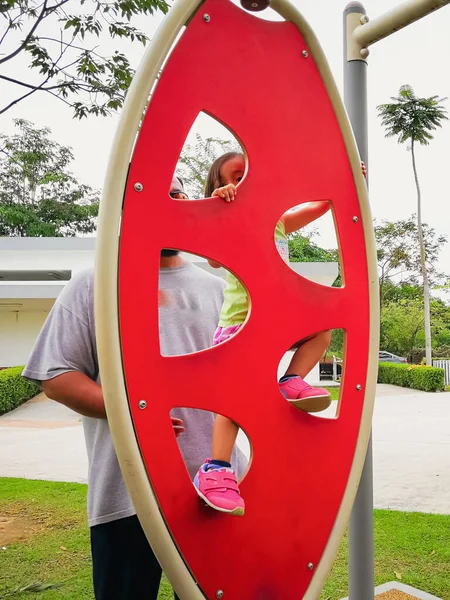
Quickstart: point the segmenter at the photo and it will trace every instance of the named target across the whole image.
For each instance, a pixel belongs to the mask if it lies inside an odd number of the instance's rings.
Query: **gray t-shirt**
[[[25,377],[38,382],[51,379],[66,372],[79,371],[100,383],[95,335],[94,312],[93,269],[78,274],[68,284],[59,296],[46,321],[33,349],[23,373]],[[160,269],[159,288],[170,295],[170,304],[160,308],[160,345],[162,355],[186,354],[205,349],[211,345],[223,299],[224,281],[187,262],[182,267]],[[107,420],[82,417],[89,464],[88,485],[88,517],[90,526],[108,522],[133,515],[135,511],[123,480],[114,448]],[[205,411],[183,408],[172,411],[172,415],[183,419],[186,432],[177,439],[189,472],[192,477],[211,452],[213,414]],[[244,473],[246,458],[236,448],[231,459],[238,475]]]

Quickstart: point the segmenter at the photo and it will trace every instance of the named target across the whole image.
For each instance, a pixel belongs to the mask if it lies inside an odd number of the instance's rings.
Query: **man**
[[[99,376],[95,334],[94,309],[93,268],[74,277],[59,296],[42,329],[23,373],[25,377],[41,383],[46,395],[83,415],[83,424],[89,463],[88,494],[88,518],[91,535],[95,600],[157,600],[161,574],[161,569],[147,541],[136,515],[121,474],[108,426]],[[160,294],[160,342],[162,355],[184,354],[202,350],[212,345],[213,336],[223,299],[224,281],[185,261],[175,250],[163,250],[161,254],[159,286]],[[177,409],[173,414],[175,431],[179,432],[182,424],[186,430],[179,438],[179,445],[192,478],[211,450],[213,415],[204,411]],[[171,196],[180,199],[186,198],[181,180],[174,178],[170,192]],[[243,454],[235,450],[233,463],[242,471],[244,464]]]

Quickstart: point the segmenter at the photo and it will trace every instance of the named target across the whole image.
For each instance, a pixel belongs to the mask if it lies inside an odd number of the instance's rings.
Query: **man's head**
[[[172,199],[183,200],[189,199],[185,192],[183,182],[181,178],[177,176],[174,176],[171,184],[169,193]],[[166,249],[161,250],[161,257],[171,257],[176,256],[180,253],[178,250]]]

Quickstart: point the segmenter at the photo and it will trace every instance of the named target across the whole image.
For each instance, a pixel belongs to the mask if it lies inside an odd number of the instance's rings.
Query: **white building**
[[[24,364],[47,315],[59,293],[75,273],[94,265],[95,238],[0,238],[0,368]],[[338,275],[338,265],[334,263],[293,263],[293,267],[298,273],[323,285],[331,285]],[[219,275],[224,276],[226,271],[211,269],[205,259],[191,255],[191,260],[198,265]],[[310,376],[316,381],[319,379],[318,370]]]

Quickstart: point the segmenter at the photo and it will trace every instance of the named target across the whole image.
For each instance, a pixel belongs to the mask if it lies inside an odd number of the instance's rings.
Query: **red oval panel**
[[[123,361],[130,406],[143,458],[167,525],[195,579],[208,598],[214,598],[218,589],[224,590],[224,600],[290,600],[303,597],[326,546],[346,488],[359,431],[367,371],[369,343],[369,300],[366,250],[357,195],[343,139],[329,98],[311,54],[303,55],[306,45],[294,24],[262,21],[223,0],[207,0],[195,15],[170,56],[149,105],[132,160],[126,191],[121,235],[119,300]],[[252,314],[242,333],[230,342],[194,355],[162,358],[159,348],[157,292],[160,249],[177,248],[217,259],[240,276],[252,296]],[[228,415],[242,426],[253,443],[253,463],[240,488],[246,502],[246,517],[239,519],[217,513],[201,505],[186,471],[170,425],[169,412],[175,406],[199,408]],[[218,199],[183,202],[170,199],[167,192],[185,139],[199,111],[205,111],[226,124],[241,141],[248,154],[249,168],[237,199],[231,206]],[[293,409],[280,395],[276,376],[279,359],[294,342],[316,331],[341,327],[347,331],[346,366],[339,417],[334,420],[320,419]],[[298,276],[281,261],[274,244],[274,228],[281,214],[294,205],[316,199],[332,200],[344,268],[345,288],[324,288]],[[255,347],[258,351],[258,380],[248,378]],[[147,411],[138,410],[138,400],[148,399]],[[143,192],[134,191],[134,182],[143,183]],[[201,17],[210,14],[209,23]],[[217,236],[219,229],[228,235]]]

